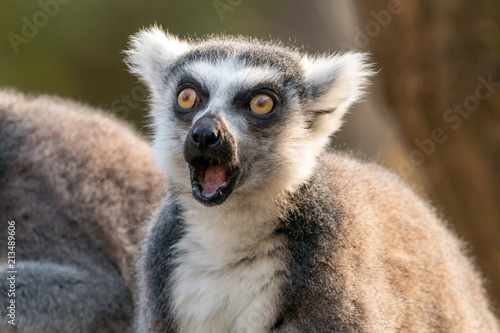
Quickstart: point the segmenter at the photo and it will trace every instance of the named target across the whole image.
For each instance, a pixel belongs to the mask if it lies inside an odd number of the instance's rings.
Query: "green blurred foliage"
[[[286,40],[290,39],[301,44],[310,44],[311,36],[318,36],[323,28],[321,21],[307,20],[303,9],[308,8],[307,4],[294,5],[295,1],[232,0],[210,1],[193,0],[185,1],[105,1],[59,0],[40,0],[36,1],[4,1],[0,6],[0,87],[14,87],[24,92],[45,93],[71,98],[114,111],[119,116],[140,124],[144,121],[143,113],[146,106],[143,102],[136,103],[138,96],[143,95],[145,91],[135,78],[128,74],[123,59],[129,36],[143,27],[156,23],[182,37],[195,37],[216,33],[239,34],[266,38],[270,36]],[[31,38],[26,38],[27,42],[12,46],[12,34],[22,37],[28,20],[39,31]],[[311,6],[309,16],[314,17],[316,9]],[[41,14],[51,10],[53,15]],[[327,50],[333,45],[326,45]]]

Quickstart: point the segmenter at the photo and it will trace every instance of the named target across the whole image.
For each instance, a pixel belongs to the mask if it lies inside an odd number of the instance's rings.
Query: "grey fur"
[[[219,37],[200,41],[184,42],[153,27],[133,37],[128,56],[129,67],[151,88],[152,125],[156,132],[157,158],[172,185],[172,190],[151,222],[146,235],[138,266],[140,281],[136,327],[137,332],[425,332],[499,332],[498,323],[491,310],[479,274],[465,254],[462,245],[430,206],[394,175],[374,165],[358,161],[346,155],[324,151],[328,138],[341,124],[341,116],[359,97],[371,73],[364,57],[354,54],[313,58],[283,46],[251,40]],[[191,196],[189,160],[182,148],[191,128],[200,119],[208,120],[215,114],[234,138],[235,161],[242,170],[235,189],[224,202],[214,207],[204,207]],[[275,112],[263,117],[252,115],[243,97],[263,87],[276,94],[278,105]],[[186,77],[203,96],[201,106],[194,111],[176,112],[176,96]]]
[[[163,180],[154,167],[148,146],[128,125],[95,109],[68,101],[47,97],[27,97],[12,91],[0,91],[0,252],[1,256],[0,279],[0,332],[130,332],[133,307],[132,293],[135,289],[134,267],[140,230],[163,193]],[[7,324],[6,308],[10,299],[7,294],[7,221],[15,221],[16,233],[16,327]]]

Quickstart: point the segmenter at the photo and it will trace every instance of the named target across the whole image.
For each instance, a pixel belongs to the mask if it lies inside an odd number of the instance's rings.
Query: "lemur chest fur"
[[[272,222],[260,228],[246,228],[241,226],[251,226],[253,221],[245,221],[243,216],[225,216],[225,220],[216,212],[203,209],[185,212],[186,228],[183,236],[175,246],[178,254],[175,268],[172,275],[172,298],[174,311],[180,332],[233,332],[238,333],[267,332],[272,325],[278,311],[277,300],[280,289],[285,278],[284,247],[284,238],[274,233],[275,227]]]

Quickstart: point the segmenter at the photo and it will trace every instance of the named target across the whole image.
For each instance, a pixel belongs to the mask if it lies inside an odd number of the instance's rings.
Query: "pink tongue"
[[[205,196],[210,196],[215,193],[218,188],[225,182],[226,178],[226,165],[221,163],[214,166],[208,166],[205,171],[204,179],[201,183],[202,189],[202,194]]]

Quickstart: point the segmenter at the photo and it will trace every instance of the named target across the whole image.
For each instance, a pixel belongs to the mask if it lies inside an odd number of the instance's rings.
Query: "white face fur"
[[[239,172],[234,189],[229,195],[216,203],[221,208],[228,208],[265,200],[269,201],[281,193],[292,190],[306,180],[314,170],[316,159],[329,141],[329,136],[341,127],[342,117],[351,105],[359,99],[372,73],[363,54],[353,53],[312,57],[302,54],[295,50],[274,44],[242,39],[216,38],[193,42],[182,41],[155,27],[141,32],[132,38],[131,49],[127,52],[130,69],[146,83],[151,93],[151,116],[157,162],[181,194],[191,193],[193,187],[186,155],[187,140],[198,120],[212,116],[216,117],[232,141],[233,158],[231,163],[237,164]],[[274,110],[263,117],[253,113],[248,102],[252,97],[263,92],[270,95],[274,103]],[[178,98],[179,91],[186,86],[194,89],[201,98],[198,106],[188,111],[179,109]]]

